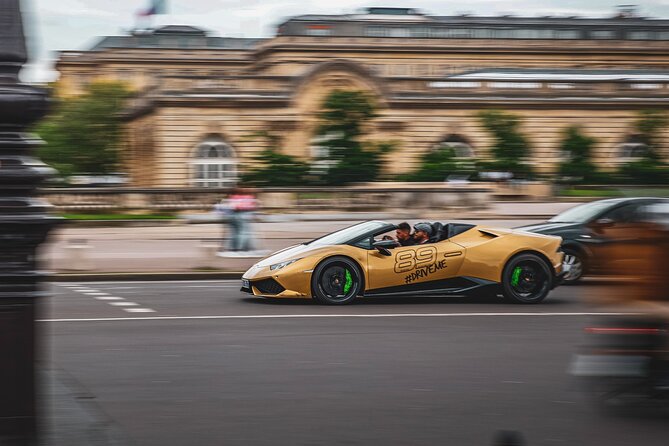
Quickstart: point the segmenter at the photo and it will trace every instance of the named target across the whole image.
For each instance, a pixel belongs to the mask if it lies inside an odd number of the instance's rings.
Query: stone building
[[[374,140],[394,140],[399,148],[387,156],[385,171],[390,174],[411,170],[422,154],[446,144],[457,146],[459,156],[486,159],[492,141],[476,116],[482,108],[503,109],[522,117],[522,130],[532,146],[530,159],[537,171],[550,173],[563,156],[559,149],[564,129],[578,124],[588,136],[595,137],[594,162],[609,170],[644,153],[635,136],[634,123],[642,109],[666,109],[669,102],[669,21],[622,15],[611,18],[432,16],[407,8],[370,8],[361,14],[293,17],[280,25],[274,38],[258,39],[213,37],[203,30],[186,26],[172,26],[115,37],[105,37],[89,51],[61,53],[57,66],[61,74],[60,91],[62,95],[77,94],[86,83],[102,78],[124,80],[138,90],[126,113],[125,160],[134,185],[145,187],[221,186],[231,184],[239,172],[253,163],[253,157],[266,143],[248,137],[256,131],[268,131],[280,136],[282,151],[308,159],[319,149],[314,137],[319,105],[332,89],[359,89],[373,94],[381,108],[369,137]],[[669,132],[661,134],[665,159],[668,155]]]

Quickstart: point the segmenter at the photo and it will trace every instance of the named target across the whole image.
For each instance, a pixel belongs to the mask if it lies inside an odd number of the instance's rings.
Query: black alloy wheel
[[[359,268],[356,263],[346,257],[332,257],[321,262],[314,271],[312,275],[312,291],[314,299],[318,302],[323,304],[336,305],[347,304],[354,300],[358,294],[362,291],[362,276]]]
[[[528,253],[519,255],[511,259],[504,268],[502,280],[503,293],[506,298],[513,303],[526,304],[535,304],[544,300],[547,296],[551,288],[553,276],[550,268],[545,261],[536,255]]]

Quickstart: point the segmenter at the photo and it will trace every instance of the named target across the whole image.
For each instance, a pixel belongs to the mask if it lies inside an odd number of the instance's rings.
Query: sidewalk
[[[212,216],[200,216],[199,224],[190,224],[185,221],[168,224],[88,227],[77,225],[66,225],[56,229],[39,254],[43,268],[57,274],[52,280],[91,280],[170,279],[237,278],[259,258],[220,258],[215,254],[226,241],[225,227],[220,223],[206,223]],[[312,239],[365,220],[380,219],[396,222],[406,220],[413,223],[423,220],[462,221],[501,227],[514,227],[544,220],[576,204],[570,203],[552,203],[500,202],[491,204],[489,210],[457,214],[443,211],[422,212],[420,218],[408,218],[406,209],[397,213],[295,214],[278,214],[266,215],[255,226],[259,248],[271,252]]]
[[[40,388],[41,419],[42,423],[39,427],[39,445],[50,446],[72,446],[79,445],[102,446],[128,446],[132,444],[112,421],[97,405],[95,401],[95,396],[82,387],[64,371],[47,367],[38,369],[37,375]]]

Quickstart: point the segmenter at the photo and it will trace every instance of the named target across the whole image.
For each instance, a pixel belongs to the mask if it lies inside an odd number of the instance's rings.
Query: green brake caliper
[[[516,286],[518,285],[520,279],[520,275],[522,271],[523,270],[519,267],[516,267],[513,271],[511,281],[511,285],[515,287]]]
[[[347,294],[349,291],[353,283],[352,277],[351,274],[347,269],[345,275],[344,293]]]

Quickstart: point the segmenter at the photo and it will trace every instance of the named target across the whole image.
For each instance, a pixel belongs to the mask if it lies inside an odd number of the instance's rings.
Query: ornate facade
[[[253,164],[253,157],[266,143],[248,137],[256,131],[269,131],[280,136],[283,151],[307,159],[318,149],[314,137],[319,105],[332,89],[359,89],[373,94],[381,109],[371,131],[370,140],[395,140],[398,149],[387,156],[386,171],[391,174],[412,170],[422,154],[446,142],[459,144],[461,157],[488,158],[491,141],[476,114],[486,108],[504,109],[519,116],[532,149],[529,159],[538,171],[550,173],[563,158],[559,149],[564,129],[575,124],[597,140],[593,160],[603,168],[612,168],[637,156],[643,148],[634,148],[634,123],[642,109],[666,109],[669,104],[669,21],[624,16],[609,19],[431,16],[400,8],[372,8],[363,14],[328,16],[297,16],[279,26],[276,37],[268,39],[239,39],[211,37],[197,28],[172,26],[133,35],[105,38],[90,51],[62,53],[57,66],[61,74],[61,95],[78,94],[83,84],[99,78],[125,80],[138,90],[127,112],[125,160],[134,185],[152,187],[218,186],[231,183],[239,171]],[[661,135],[663,155],[668,157],[669,131]]]

